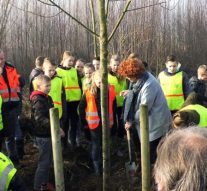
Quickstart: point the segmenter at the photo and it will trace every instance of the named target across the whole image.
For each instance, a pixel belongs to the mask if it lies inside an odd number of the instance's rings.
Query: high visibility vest
[[[66,98],[66,100],[67,102],[78,101],[81,99],[81,90],[78,83],[78,77],[77,70],[74,68],[68,69],[70,70],[66,70],[59,68],[56,69],[58,76],[62,77],[63,81],[63,85],[65,90]]]
[[[8,87],[2,75],[0,77],[0,93],[3,99],[3,102],[15,101],[19,101],[20,99],[18,95],[18,94],[20,91],[19,76],[15,68],[11,66],[5,64],[5,66],[4,66],[6,70],[8,81],[10,89],[10,93]]]
[[[198,126],[201,127],[207,127],[207,108],[204,107],[204,106],[197,104],[193,105],[189,105],[181,109],[180,111],[189,110],[194,110],[199,114],[200,118],[200,120]]]
[[[86,94],[86,99],[87,105],[85,110],[86,114],[86,118],[88,125],[90,129],[96,129],[98,126],[100,121],[100,117],[99,117],[97,108],[95,100],[95,96],[88,90],[84,93]],[[113,86],[109,86],[109,128],[111,128],[113,124],[113,102],[115,98],[115,91]]]
[[[183,74],[182,72],[178,72],[178,73],[172,76],[169,76],[164,73],[164,71],[159,74],[160,84],[164,93],[165,97],[167,101],[168,106],[171,111],[175,110],[179,110],[182,106],[184,102],[183,85]]]
[[[124,102],[124,97],[119,95],[122,90],[126,90],[127,88],[127,86],[126,79],[121,80],[119,81],[116,76],[114,76],[109,73],[108,74],[108,82],[109,84],[114,86],[115,87],[116,99],[117,107],[122,107]]]
[[[62,116],[63,111],[62,102],[62,95],[63,81],[61,77],[57,76],[56,76],[52,79],[51,80],[51,89],[49,93],[49,94],[52,98],[54,106],[54,107],[58,109],[59,113],[59,118],[63,117]]]
[[[4,155],[4,154],[0,152],[0,190],[3,191],[8,191],[9,185],[17,170],[16,169],[10,159]]]
[[[1,107],[2,109],[2,104],[3,100],[0,94],[0,130],[4,129],[3,128],[3,124],[2,115],[2,110]]]

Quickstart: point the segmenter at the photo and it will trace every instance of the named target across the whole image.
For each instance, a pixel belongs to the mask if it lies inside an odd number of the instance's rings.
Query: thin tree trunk
[[[105,8],[105,0],[99,0],[99,8],[100,16],[99,14],[100,20],[100,51],[101,71],[102,82],[101,89],[101,101],[102,121],[102,140],[103,146],[102,144],[103,154],[103,191],[108,191],[110,187],[109,185],[110,169],[110,145],[109,134],[109,130],[108,125],[109,127],[108,114],[108,84],[107,57],[108,53],[107,48],[108,43],[107,40],[107,30]]]

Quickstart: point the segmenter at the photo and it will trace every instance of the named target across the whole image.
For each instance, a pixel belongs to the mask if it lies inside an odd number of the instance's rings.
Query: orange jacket
[[[5,64],[6,73],[8,80],[8,84],[8,86],[6,82],[5,81],[5,80],[1,74],[0,79],[0,93],[3,99],[3,102],[15,101],[19,101],[20,100],[18,94],[20,91],[19,75],[18,74],[15,68],[9,65]],[[9,88],[10,87],[10,90],[9,92]]]
[[[85,94],[86,94],[86,98],[87,106],[85,112],[86,110],[86,118],[89,128],[90,129],[94,129],[98,127],[100,120],[100,116],[99,118],[97,108],[94,95],[88,90],[87,90]],[[109,127],[111,128],[113,124],[113,102],[116,96],[115,91],[113,86],[109,86]]]

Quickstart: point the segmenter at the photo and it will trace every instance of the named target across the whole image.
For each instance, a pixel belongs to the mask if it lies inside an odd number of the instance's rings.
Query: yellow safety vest
[[[68,70],[60,69],[62,68],[58,68],[56,69],[58,76],[62,77],[63,81],[63,85],[65,89],[66,97],[66,101],[68,102],[79,101],[81,98],[81,90],[78,83],[78,77],[77,70],[74,68],[72,68]]]
[[[183,73],[181,72],[176,73],[175,75],[171,76],[166,75],[164,71],[159,74],[159,76],[160,84],[164,93],[165,97],[167,101],[168,106],[171,111],[175,110],[179,110],[182,106],[184,102],[183,85]]]
[[[201,127],[207,127],[207,108],[204,107],[204,106],[197,104],[193,105],[189,105],[181,109],[181,111],[186,110],[194,110],[199,114],[200,118],[200,120],[198,126]]]
[[[52,79],[51,80],[51,89],[49,93],[49,94],[52,98],[53,102],[55,108],[58,108],[59,114],[59,118],[63,117],[62,116],[63,111],[62,100],[62,95],[63,81],[61,77],[57,76],[56,76]]]
[[[2,113],[2,106],[3,100],[0,94],[0,130],[4,129],[3,128],[3,124]]]
[[[116,98],[117,106],[118,107],[122,107],[124,102],[124,97],[119,95],[122,90],[126,90],[127,88],[127,86],[126,79],[121,80],[119,81],[116,76],[114,76],[109,73],[108,74],[108,83],[113,86],[115,87]]]
[[[16,172],[17,171],[10,159],[2,153],[0,151],[0,191],[8,191],[8,190],[10,183]]]

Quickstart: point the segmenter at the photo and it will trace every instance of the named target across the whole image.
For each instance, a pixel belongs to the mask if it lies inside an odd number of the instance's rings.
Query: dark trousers
[[[100,163],[101,159],[101,146],[102,136],[101,138],[102,134],[102,129],[99,125],[97,128],[92,130],[91,128],[90,130],[91,140],[92,146],[91,151],[91,155],[93,162],[97,162]]]
[[[156,154],[157,147],[159,143],[162,138],[161,136],[160,138],[159,138],[155,140],[150,142],[149,144],[151,145],[149,145],[150,149],[149,147],[150,151],[150,163],[153,164],[155,163],[157,156],[157,152]],[[140,140],[136,129],[135,126],[132,130],[133,141],[135,146],[135,149],[138,154],[138,156],[141,160],[141,147]]]
[[[123,107],[117,107],[116,109],[115,120],[114,118],[114,123],[111,129],[111,135],[114,136],[116,135],[117,137],[122,138],[123,138],[125,134],[125,130],[123,122],[122,113],[123,115]]]
[[[9,157],[12,161],[18,159],[15,145],[15,138],[14,140],[15,134],[15,130],[18,125],[19,125],[18,118],[18,108],[12,108],[7,112],[3,112],[2,115],[4,128],[0,131],[0,148],[1,150],[2,146],[4,138],[5,138],[6,147]]]
[[[66,146],[68,141],[68,139],[72,146],[76,144],[76,138],[78,126],[79,118],[77,111],[78,105],[79,105],[79,101],[75,101],[73,102],[67,102],[67,116],[65,121],[63,127],[65,133],[65,137],[63,139],[64,146]]]

